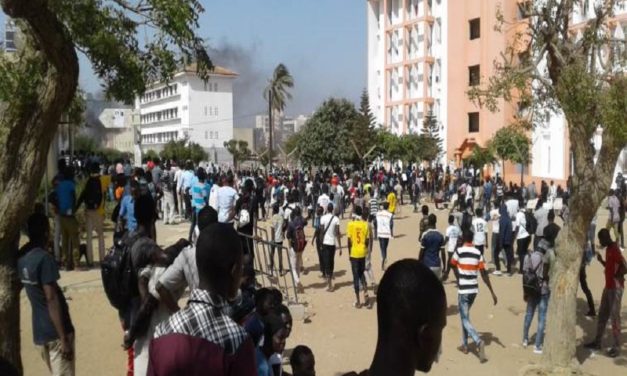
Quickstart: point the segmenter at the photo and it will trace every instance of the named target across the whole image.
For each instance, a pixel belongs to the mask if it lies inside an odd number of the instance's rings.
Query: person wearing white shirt
[[[512,220],[516,220],[515,219],[516,216],[519,211],[519,204],[518,200],[511,196],[508,196],[505,202],[506,207],[509,215]]]
[[[234,180],[233,176],[230,175],[227,179],[227,183],[223,186],[218,189],[217,194],[218,218],[218,222],[223,223],[233,223],[235,215],[235,206],[236,202],[239,197],[236,190],[233,188]]]
[[[334,215],[334,208],[332,203],[328,203],[326,214],[320,218],[320,225],[319,229],[322,240],[322,252],[321,252],[323,267],[323,275],[326,276],[328,285],[327,290],[329,291],[333,291],[334,260],[336,249],[336,245],[339,246],[340,257],[342,254],[340,229],[340,221],[338,217]]]
[[[177,202],[178,216],[183,217],[185,212],[183,195],[182,194],[182,178],[183,170],[177,166],[175,166],[174,182],[176,183],[176,190]]]
[[[519,259],[519,273],[522,273],[523,265],[525,257],[527,254],[530,238],[530,236],[526,228],[527,226],[525,211],[521,209],[516,215],[515,220],[515,232],[517,244],[517,252]]]
[[[499,247],[499,241],[500,215],[499,210],[500,209],[496,208],[490,211],[490,222],[492,227],[491,244],[491,249],[492,255],[491,262],[496,266],[497,247]],[[497,275],[503,275],[499,270],[495,270],[492,274]]]
[[[381,269],[385,270],[386,261],[387,259],[387,249],[389,244],[389,240],[393,238],[392,227],[393,215],[388,210],[389,206],[389,202],[383,202],[382,206],[383,210],[377,212],[376,215],[376,231],[379,242],[382,260]]]
[[[321,207],[325,210],[325,214],[329,206],[330,201],[330,197],[328,195],[328,186],[324,185],[322,187],[322,194],[318,197],[317,204],[317,205]]]
[[[481,253],[483,256],[486,243],[487,231],[487,223],[483,217],[483,210],[479,207],[476,211],[476,216],[472,219],[471,229],[474,235],[473,238],[473,244]]]
[[[446,250],[448,255],[447,260],[451,260],[454,252],[457,248],[458,242],[462,235],[461,229],[456,223],[456,219],[454,215],[449,215],[448,220],[448,226],[446,230],[445,237],[445,242]],[[446,270],[444,273],[443,280],[447,279],[450,272],[451,267],[450,262],[447,262]]]

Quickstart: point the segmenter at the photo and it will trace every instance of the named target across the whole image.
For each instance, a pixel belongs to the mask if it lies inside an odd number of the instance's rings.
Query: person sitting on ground
[[[197,242],[196,259],[199,274],[200,288],[192,290],[187,307],[179,311],[158,326],[151,344],[148,375],[206,375],[209,369],[213,375],[251,376],[257,374],[254,345],[246,331],[224,313],[229,301],[234,299],[237,295],[242,275],[243,261],[243,253],[239,236],[230,224],[218,224],[210,226],[202,231]]]
[[[315,367],[315,359],[314,355],[312,351],[309,347],[303,345],[299,345],[294,348],[290,357],[290,365],[292,369],[292,376],[316,376]]]
[[[377,300],[378,338],[374,357],[369,369],[357,374],[361,376],[413,376],[418,371],[428,373],[437,357],[441,347],[443,329],[447,324],[446,312],[447,304],[445,291],[441,282],[430,269],[415,259],[404,259],[393,264],[387,269],[379,285]],[[357,376],[355,371],[344,376]]]

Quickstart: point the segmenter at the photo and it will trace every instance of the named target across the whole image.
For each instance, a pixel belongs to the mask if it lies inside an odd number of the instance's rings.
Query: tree
[[[493,152],[489,147],[485,147],[475,146],[472,151],[472,154],[467,158],[466,162],[478,168],[482,168],[486,165],[494,163],[497,160]]]
[[[624,41],[613,38],[611,20],[617,8],[625,5],[625,0],[608,0],[595,3],[594,16],[578,31],[572,32],[572,15],[585,2],[577,0],[547,0],[542,2],[529,2],[526,22],[528,26],[524,32],[517,32],[515,39],[505,51],[503,61],[496,62],[497,73],[483,85],[470,90],[468,95],[480,105],[497,111],[500,98],[510,102],[521,101],[527,105],[532,115],[528,122],[532,126],[546,123],[547,115],[562,115],[566,120],[573,164],[569,204],[570,214],[556,242],[556,262],[551,273],[550,286],[552,293],[548,313],[541,369],[526,370],[535,375],[539,372],[571,374],[579,367],[576,358],[576,296],[580,264],[588,227],[611,185],[614,168],[620,152],[627,143],[627,78],[624,73],[627,66],[627,49]],[[602,129],[601,146],[595,163],[596,150],[590,142],[598,127]],[[501,26],[508,24],[500,11],[497,15]]]
[[[269,155],[274,155],[273,150],[273,135],[274,131],[273,112],[282,113],[285,107],[286,101],[292,98],[291,93],[287,90],[294,87],[294,80],[286,66],[282,63],[277,65],[269,82],[264,92],[264,97],[268,102],[269,130]],[[272,167],[270,163],[270,169]]]
[[[197,164],[201,161],[207,161],[208,159],[208,154],[203,147],[198,144],[193,142],[189,142],[187,149],[189,153],[189,159],[195,163],[196,164]],[[213,161],[216,162],[218,161]]]
[[[234,139],[224,142],[224,146],[231,155],[232,155],[233,159],[234,169],[237,170],[239,163],[245,160],[250,157],[251,153],[248,147],[248,142],[241,140],[235,140]]]
[[[361,121],[361,116],[355,108],[354,104],[345,99],[332,99],[324,102],[307,122],[301,131],[298,145],[301,162],[305,165],[311,167],[331,166],[336,167],[343,164],[356,162],[356,153],[350,141],[355,139],[350,133],[359,127],[357,123]]]
[[[531,142],[525,131],[516,125],[514,124],[509,126],[499,129],[488,143],[489,147],[493,154],[503,161],[509,161],[521,165],[521,185],[523,179],[524,165],[531,163],[531,153],[530,146]]]
[[[145,163],[149,161],[153,161],[159,157],[159,154],[155,151],[156,150],[150,149],[143,154],[142,158],[142,162]]]
[[[267,148],[263,150],[258,154],[259,162],[264,166],[269,166],[271,162],[271,160],[275,160],[278,156],[278,154],[275,149],[272,152],[272,159],[271,157],[270,150]]]
[[[77,91],[79,68],[77,50],[82,51],[101,80],[108,97],[129,102],[145,90],[147,82],[157,80],[166,81],[183,61],[196,61],[201,77],[206,78],[212,63],[194,30],[198,27],[198,15],[203,10],[199,0],[97,0],[0,0],[0,4],[5,15],[15,20],[21,36],[18,50],[13,58],[0,55],[0,102],[4,103],[0,110],[0,159],[4,162],[0,169],[0,356],[21,371],[19,309],[19,285],[15,268],[19,230],[29,214],[42,178],[49,147],[58,128],[62,114],[67,111]],[[150,33],[139,33],[143,28],[150,28]]]
[[[443,142],[440,136],[440,127],[436,116],[429,112],[424,119],[421,135],[425,140],[423,141],[425,149],[423,153],[423,158],[431,163],[435,160],[439,159],[443,151]]]
[[[208,160],[208,154],[200,145],[184,139],[182,140],[172,140],[168,142],[160,153],[161,158],[164,160],[170,160],[177,161],[179,165],[183,165],[185,161],[190,160],[197,164],[201,161]]]
[[[99,147],[96,141],[92,138],[83,135],[79,135],[74,138],[74,150],[81,151],[88,153],[94,153],[98,151]]]
[[[360,112],[362,116],[366,119],[368,125],[372,128],[376,127],[376,119],[371,109],[369,101],[369,95],[367,89],[364,88],[361,95],[360,102]]]

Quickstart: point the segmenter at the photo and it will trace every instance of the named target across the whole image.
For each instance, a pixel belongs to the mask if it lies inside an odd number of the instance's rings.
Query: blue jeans
[[[477,332],[474,328],[470,322],[469,313],[471,307],[476,297],[476,292],[471,294],[458,294],[458,303],[462,326],[463,331],[462,336],[462,343],[464,346],[468,346],[468,337],[470,336],[475,343],[475,344],[479,344],[481,340]]]
[[[543,341],[545,329],[546,316],[547,312],[550,293],[548,293],[536,298],[529,298],[527,302],[527,308],[524,321],[523,336],[523,340],[528,341],[528,334],[535,311],[538,310],[538,326],[535,343],[536,347],[541,349],[543,345]]]

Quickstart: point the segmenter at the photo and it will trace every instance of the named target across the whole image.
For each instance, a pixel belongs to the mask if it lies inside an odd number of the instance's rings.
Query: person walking
[[[376,213],[376,221],[377,225],[375,231],[379,241],[380,248],[382,261],[381,266],[382,271],[384,271],[386,266],[387,258],[387,250],[389,245],[389,241],[393,238],[393,234],[392,230],[393,226],[393,215],[388,209],[390,205],[386,201],[382,205],[382,210]]]
[[[29,217],[27,224],[29,243],[19,251],[20,255],[17,264],[17,270],[21,281],[32,308],[32,328],[34,344],[38,347],[47,367],[53,376],[73,376],[75,372],[75,331],[70,316],[66,299],[57,282],[60,278],[58,267],[53,257],[47,249],[50,233],[48,219],[44,214],[36,213]]]
[[[360,286],[363,287],[363,303],[368,309],[373,308],[369,300],[368,291],[368,287],[365,276],[365,263],[367,252],[367,246],[370,236],[368,223],[362,219],[362,209],[356,208],[354,214],[356,218],[347,224],[347,231],[349,255],[353,277],[353,284],[356,300],[353,306],[358,309],[362,307],[359,294]]]
[[[478,275],[480,274],[484,282],[489,289],[495,306],[497,303],[497,297],[493,289],[487,272],[485,268],[484,259],[479,250],[472,246],[473,234],[469,231],[463,232],[463,246],[458,248],[453,255],[451,262],[457,280],[458,294],[458,304],[462,327],[462,344],[459,349],[466,355],[468,352],[468,336],[472,338],[477,347],[479,358],[482,363],[487,361],[485,350],[485,344],[481,339],[470,321],[470,310],[474,302],[479,290],[478,281]]]
[[[190,186],[191,202],[192,209],[190,226],[188,238],[189,242],[194,242],[197,224],[198,213],[208,204],[209,194],[211,189],[211,185],[207,183],[207,174],[203,167],[199,167],[194,178],[193,178]]]
[[[299,290],[302,292],[304,288],[300,280],[300,276],[304,271],[302,255],[307,242],[306,241],[304,233],[304,229],[306,226],[306,221],[302,216],[301,208],[297,205],[291,212],[291,218],[288,225],[285,238],[289,241],[289,246],[288,251],[290,259],[292,274]]]
[[[476,216],[472,220],[471,225],[471,229],[474,235],[473,244],[481,253],[483,256],[487,240],[487,223],[483,217],[483,211],[480,207],[475,210]]]
[[[163,218],[164,224],[174,224],[174,220],[176,207],[175,202],[175,185],[174,181],[173,172],[166,169],[161,177],[161,187],[163,194],[162,206]]]
[[[420,240],[421,248],[418,259],[433,271],[436,276],[441,280],[443,271],[446,269],[446,257],[444,249],[445,240],[443,235],[436,229],[437,217],[433,214],[428,215],[428,229],[423,234]]]
[[[605,282],[598,314],[597,332],[594,340],[586,344],[585,347],[594,350],[600,350],[602,346],[602,341],[608,320],[611,322],[612,332],[612,344],[607,353],[608,356],[614,358],[618,356],[620,352],[621,320],[621,304],[624,288],[624,281],[627,266],[616,241],[612,240],[608,229],[603,229],[598,232],[598,237],[600,245],[606,249],[606,256],[605,261],[599,252],[597,252],[597,260],[604,266]]]
[[[333,203],[328,203],[326,214],[325,214],[320,218],[319,235],[322,239],[323,276],[327,281],[327,289],[330,293],[334,289],[333,284],[334,260],[336,249],[336,243],[339,247],[340,256],[342,255],[341,238],[339,226],[340,226],[340,221],[338,217],[334,215]]]
[[[95,230],[98,240],[98,253],[100,262],[104,259],[105,252],[104,233],[104,196],[106,191],[102,184],[99,168],[99,164],[93,163],[90,166],[90,175],[78,200],[77,207],[85,202],[85,207],[87,251],[86,257],[88,266],[93,266],[93,244],[92,240],[93,234]]]
[[[527,305],[523,328],[523,347],[527,348],[529,340],[529,329],[536,310],[538,311],[538,327],[536,335],[534,351],[535,354],[542,354],[547,310],[549,301],[550,293],[548,281],[545,277],[549,273],[545,271],[546,266],[544,260],[544,254],[547,250],[548,242],[542,241],[530,253],[526,255],[523,265],[523,283],[527,280],[527,285],[523,284],[524,290],[523,298]]]
[[[530,236],[527,230],[527,226],[528,226],[524,209],[520,209],[516,214],[515,221],[515,233],[517,245],[517,253],[519,261],[519,273],[523,274],[522,273],[524,260],[528,252],[528,248],[530,241]]]
[[[60,216],[60,223],[63,253],[64,257],[64,264],[67,271],[74,270],[74,266],[78,267],[80,258],[79,249],[79,225],[75,216],[76,208],[76,194],[74,178],[74,172],[72,167],[68,166],[63,173],[63,178],[58,184],[55,190],[57,196]]]

